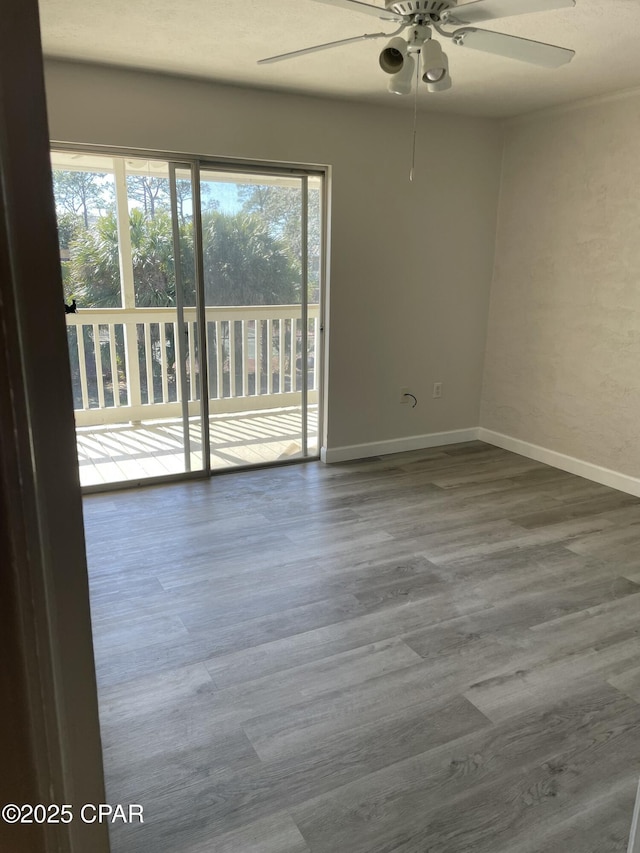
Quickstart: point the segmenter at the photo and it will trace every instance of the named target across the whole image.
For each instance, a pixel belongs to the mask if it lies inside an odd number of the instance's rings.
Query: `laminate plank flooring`
[[[113,853],[625,853],[640,765],[640,500],[478,441],[331,466],[314,463],[85,498],[85,521],[107,793],[109,802],[137,802],[145,807],[145,824],[112,827]]]

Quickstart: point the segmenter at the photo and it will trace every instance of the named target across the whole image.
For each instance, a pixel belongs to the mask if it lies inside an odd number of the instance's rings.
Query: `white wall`
[[[330,359],[327,445],[333,448],[477,426],[478,422],[489,293],[492,272],[502,136],[497,122],[431,114],[420,116],[417,174],[414,184],[408,182],[412,124],[411,109],[388,108],[221,86],[193,80],[51,61],[46,68],[50,130],[53,140],[135,147],[218,156],[331,165],[332,171],[330,318]],[[416,409],[398,405],[399,386],[408,386],[420,399]],[[443,399],[431,399],[432,382],[444,382]]]
[[[640,95],[515,121],[507,127],[481,417],[481,426],[634,477],[640,476],[640,163]]]

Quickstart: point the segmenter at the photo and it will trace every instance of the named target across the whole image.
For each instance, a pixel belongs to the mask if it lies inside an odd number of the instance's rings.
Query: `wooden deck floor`
[[[166,419],[155,421],[146,421],[138,425],[127,424],[102,427],[80,427],[76,431],[81,486],[91,486],[177,474],[185,471],[184,441],[182,421],[178,419]],[[301,416],[299,407],[262,412],[210,417],[211,463],[213,468],[217,469],[269,462],[279,459],[299,456],[301,452]],[[192,418],[189,426],[192,470],[202,470],[202,433],[199,419]],[[309,454],[317,454],[317,407],[309,407]]]
[[[640,500],[485,444],[470,444],[333,466],[314,463],[85,498],[85,514],[108,803],[142,803],[146,824],[113,828],[113,853],[625,853],[640,767]]]

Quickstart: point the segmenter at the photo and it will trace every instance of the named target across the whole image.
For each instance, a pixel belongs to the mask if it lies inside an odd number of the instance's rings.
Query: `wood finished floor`
[[[212,480],[85,498],[85,514],[108,801],[143,803],[146,823],[113,830],[113,853],[615,853],[626,850],[640,763],[640,500],[496,448],[477,442],[332,466],[317,463],[217,477]]]

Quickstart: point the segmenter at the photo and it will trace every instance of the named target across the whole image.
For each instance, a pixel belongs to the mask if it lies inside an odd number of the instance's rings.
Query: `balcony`
[[[67,315],[67,322],[81,481],[84,487],[203,469],[200,410],[201,378],[197,309],[185,307],[182,346],[176,312],[173,308],[126,308],[122,309],[89,309]],[[303,327],[299,304],[243,307],[214,307],[206,309],[207,368],[209,381],[209,423],[212,469],[259,463],[302,455],[303,349],[307,360],[308,454],[317,453],[317,369],[320,345],[318,304],[309,306],[307,335]]]

